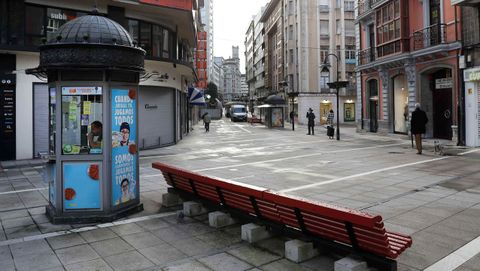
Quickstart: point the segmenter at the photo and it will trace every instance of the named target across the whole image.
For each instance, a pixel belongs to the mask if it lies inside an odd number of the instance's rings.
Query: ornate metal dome
[[[49,44],[68,44],[75,43],[106,44],[110,44],[127,46],[132,47],[134,46],[131,38],[126,30],[119,24],[105,17],[96,15],[86,15],[68,22],[60,27],[52,38],[46,42]]]
[[[108,18],[95,14],[83,16],[75,19],[63,25],[54,33],[53,37],[40,47],[40,65],[34,69],[27,70],[27,73],[41,75],[45,75],[47,71],[65,69],[82,69],[123,70],[137,72],[143,72],[145,52],[142,48],[136,47],[128,33],[122,26]]]
[[[265,101],[266,104],[277,105],[285,105],[285,101],[281,96],[272,94],[267,97]]]

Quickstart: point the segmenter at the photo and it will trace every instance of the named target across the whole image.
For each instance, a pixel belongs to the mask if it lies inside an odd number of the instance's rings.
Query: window
[[[138,43],[139,41],[139,23],[137,20],[133,20],[129,19],[127,21],[128,25],[128,29],[127,29],[130,35],[133,40],[134,41]]]
[[[324,35],[328,36],[329,34],[329,21],[327,20],[321,20],[320,23],[320,35]]]
[[[293,15],[294,13],[294,9],[293,0],[290,0],[288,4],[288,15]]]
[[[26,6],[25,31],[25,37],[26,45],[40,45],[42,39],[45,35],[44,29],[44,20],[46,16],[45,13],[45,9],[40,7],[32,6]]]
[[[294,36],[293,31],[293,25],[290,25],[289,28],[289,32],[288,36],[289,40],[293,40],[293,34]]]
[[[392,2],[385,5],[377,10],[376,17],[377,42],[378,46],[377,51],[379,57],[385,56],[390,54],[397,53],[401,51],[401,18],[400,13],[399,0],[396,0]]]
[[[293,49],[290,49],[289,52],[289,63],[294,63],[294,53]]]
[[[354,11],[354,1],[345,1],[344,4],[344,10],[347,11]]]
[[[341,34],[342,33],[342,29],[341,26],[342,28],[341,22],[338,18],[336,21],[336,32],[337,34]]]
[[[153,25],[152,36],[152,56],[156,57],[160,57],[162,54],[161,55],[162,49],[161,45],[162,39],[162,31],[161,27],[157,25]]]
[[[146,52],[147,56],[151,56],[152,54],[152,38],[151,36],[152,32],[152,28],[151,24],[143,22],[141,22],[140,25],[140,46],[147,51]]]
[[[320,12],[329,12],[329,0],[320,0],[319,7]]]
[[[169,36],[169,32],[167,29],[163,29],[163,36],[162,49],[162,57],[165,58],[169,58],[170,56],[169,47],[170,49]]]
[[[345,20],[345,35],[348,36],[354,37],[355,35],[355,30],[354,21],[352,20]]]
[[[103,138],[102,93],[102,87],[62,87],[62,154],[66,155],[85,154],[101,154],[103,151]]]

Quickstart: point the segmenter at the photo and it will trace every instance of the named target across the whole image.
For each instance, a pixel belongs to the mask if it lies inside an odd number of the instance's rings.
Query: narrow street
[[[39,160],[2,162],[0,176],[0,217],[2,229],[0,236],[0,262],[3,270],[273,270],[333,270],[334,258],[325,254],[300,264],[294,264],[284,258],[283,243],[286,237],[278,236],[253,246],[240,240],[240,224],[219,230],[208,227],[204,217],[179,222],[174,210],[161,207],[162,195],[168,189],[160,172],[151,168],[151,163],[158,161],[194,171],[206,175],[254,185],[320,202],[325,202],[382,215],[386,229],[413,236],[413,245],[398,258],[398,270],[451,270],[449,263],[461,264],[456,270],[473,271],[480,265],[479,244],[480,236],[480,174],[478,149],[471,149],[458,156],[438,156],[428,145],[423,155],[416,155],[406,137],[384,137],[376,135],[355,133],[354,127],[341,127],[341,141],[329,140],[323,127],[318,127],[314,136],[306,135],[306,127],[298,125],[293,133],[290,127],[270,130],[259,124],[233,123],[225,118],[211,123],[210,133],[206,133],[199,124],[194,131],[175,146],[140,152],[141,201],[144,205],[144,211],[113,223],[58,225],[51,224],[45,214],[49,189],[42,176],[43,166]]]

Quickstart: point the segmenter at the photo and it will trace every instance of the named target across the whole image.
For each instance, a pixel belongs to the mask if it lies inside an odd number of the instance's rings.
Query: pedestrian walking
[[[327,125],[329,125],[333,126],[334,115],[334,111],[331,109],[330,108],[329,114],[327,116]]]
[[[422,154],[422,136],[426,131],[426,127],[425,127],[428,122],[428,119],[426,114],[425,111],[421,110],[419,102],[414,105],[416,109],[412,112],[411,125],[411,130],[412,136],[413,134],[415,138],[415,142],[417,150],[417,154]]]
[[[308,120],[308,134],[306,135],[314,135],[314,129],[315,119],[316,117],[314,113],[313,112],[312,108],[309,108],[308,113],[307,111],[306,117]]]
[[[290,116],[291,123],[295,122],[294,121],[295,113],[293,110],[291,111],[289,116]]]
[[[211,118],[208,113],[206,113],[203,115],[203,119],[206,132],[209,132],[209,128],[211,120]]]

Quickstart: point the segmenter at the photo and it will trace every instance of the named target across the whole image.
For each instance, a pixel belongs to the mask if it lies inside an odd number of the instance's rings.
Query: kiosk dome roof
[[[98,44],[120,45],[132,47],[134,46],[133,42],[127,31],[118,23],[108,18],[101,16],[98,14],[92,14],[79,17],[62,25],[47,42],[47,45],[52,44],[73,44],[77,43]]]

